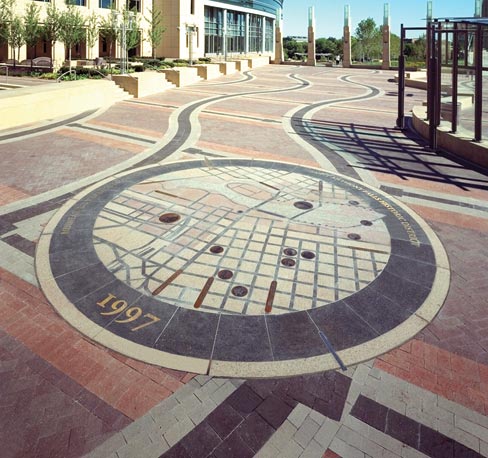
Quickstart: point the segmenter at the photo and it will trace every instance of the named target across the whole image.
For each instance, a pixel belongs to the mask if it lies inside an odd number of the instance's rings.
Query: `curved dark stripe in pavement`
[[[218,83],[218,82],[206,84],[206,86],[213,86],[230,85],[234,84],[247,82],[252,80],[253,78],[251,74],[250,75],[251,71],[242,72],[242,74],[246,76],[246,78],[239,79],[239,80],[222,83]]]
[[[123,170],[130,170],[139,167],[154,164],[166,158],[182,146],[191,134],[191,128],[190,117],[193,111],[200,106],[209,102],[215,102],[229,98],[234,98],[242,96],[269,93],[276,93],[296,90],[310,85],[309,82],[292,74],[290,78],[300,82],[301,85],[290,88],[275,89],[268,91],[255,91],[209,98],[196,102],[185,109],[178,115],[178,129],[175,135],[168,143],[155,153],[149,157]],[[49,200],[26,207],[1,216],[0,223],[0,234],[5,233],[15,228],[14,224],[29,217],[41,214],[52,209],[60,206],[80,190],[73,191]],[[71,123],[93,112],[86,112],[78,116],[62,122],[58,124]],[[45,130],[53,128],[54,124],[44,127]],[[20,134],[25,135],[25,132]]]
[[[70,118],[66,119],[43,126],[31,129],[22,130],[22,131],[10,134],[0,136],[0,142],[6,140],[17,138],[20,138],[25,136],[43,132],[59,127],[75,122],[84,118],[96,112],[98,108],[97,109],[89,110],[77,115]]]
[[[228,94],[202,100],[196,102],[184,109],[178,116],[178,130],[174,136],[166,145],[149,157],[133,165],[131,168],[146,166],[159,162],[165,159],[180,148],[187,140],[191,133],[191,126],[190,117],[194,110],[208,103],[213,103],[224,100],[234,98],[251,95],[276,93],[294,91],[310,85],[309,82],[293,74],[289,77],[301,83],[300,85],[289,88],[285,88],[261,91],[253,91],[236,94]]]
[[[352,167],[349,162],[323,143],[313,131],[313,127],[307,122],[304,119],[308,112],[317,108],[344,102],[365,100],[377,96],[380,92],[379,88],[349,80],[350,74],[338,79],[367,88],[371,92],[368,94],[354,97],[318,102],[303,108],[293,115],[291,119],[291,125],[296,134],[302,138],[319,151],[331,162],[338,172],[354,179],[362,180],[360,176]],[[327,139],[326,135],[320,134],[326,141]]]

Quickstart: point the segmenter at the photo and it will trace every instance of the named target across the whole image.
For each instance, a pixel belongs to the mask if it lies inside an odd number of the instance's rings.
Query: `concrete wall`
[[[49,119],[75,114],[109,105],[116,101],[129,97],[128,94],[122,92],[111,80],[83,80],[81,81],[64,82],[57,84],[50,84],[43,86],[42,91],[37,87],[26,87],[13,90],[6,90],[0,91],[0,129],[9,129],[25,124],[43,121]]]

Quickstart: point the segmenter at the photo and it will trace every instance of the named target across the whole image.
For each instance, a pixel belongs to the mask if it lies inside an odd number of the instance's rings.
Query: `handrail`
[[[70,69],[70,70],[64,73],[57,78],[56,81],[57,82],[59,83],[64,76],[68,74],[74,73],[75,77],[75,81],[76,79],[76,70],[72,69]]]
[[[0,69],[3,68],[5,68],[6,74],[6,84],[8,84],[9,70],[9,68],[7,64],[1,65],[0,64]]]
[[[102,76],[102,77],[111,81],[112,79],[111,74],[105,74],[94,68],[92,68],[91,67],[90,72],[94,71]]]

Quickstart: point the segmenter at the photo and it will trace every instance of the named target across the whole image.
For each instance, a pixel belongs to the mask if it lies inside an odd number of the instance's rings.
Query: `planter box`
[[[167,81],[165,75],[157,72],[144,72],[129,76],[130,75],[113,75],[112,78],[115,83],[131,95],[136,98],[142,97],[162,92],[171,86]]]
[[[193,84],[198,82],[202,79],[198,74],[198,69],[194,67],[177,67],[179,68],[166,69],[161,72],[165,74],[167,80],[176,86],[181,87]]]
[[[219,63],[220,71],[222,73],[225,75],[231,74],[236,72],[236,62],[230,61],[228,62],[223,62]]]
[[[203,80],[208,80],[218,78],[222,76],[221,69],[220,71],[220,66],[217,64],[199,64],[191,67],[192,68],[196,68],[198,73],[199,77],[205,79]]]

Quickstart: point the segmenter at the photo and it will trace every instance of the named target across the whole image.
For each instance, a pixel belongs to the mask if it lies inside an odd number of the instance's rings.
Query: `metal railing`
[[[64,78],[63,77],[69,74],[73,73],[75,77],[75,81],[76,79],[76,70],[72,69],[71,69],[66,72],[65,72],[59,76],[56,80],[57,83],[62,82],[60,81]]]

